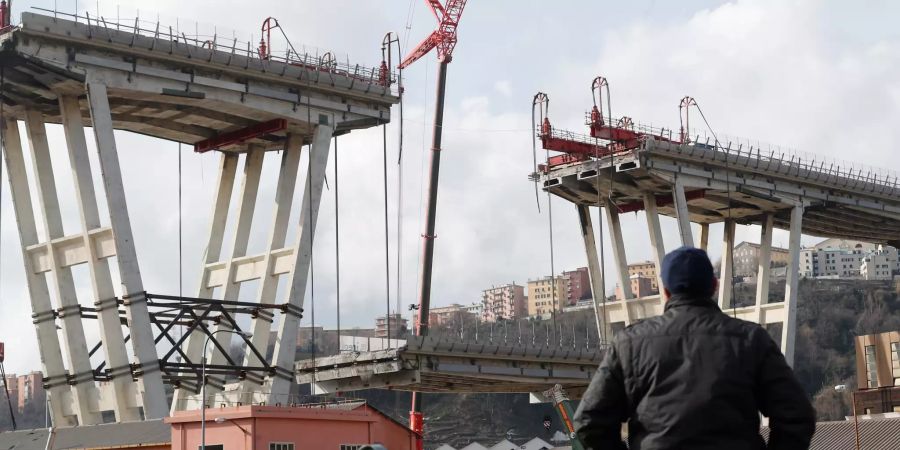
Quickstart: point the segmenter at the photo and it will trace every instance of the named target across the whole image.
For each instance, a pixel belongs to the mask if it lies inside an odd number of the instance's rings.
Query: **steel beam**
[[[321,199],[333,128],[330,123],[317,125],[310,147],[309,168],[301,206],[301,218],[300,227],[294,247],[295,262],[291,270],[287,303],[302,308],[311,264],[313,239]],[[280,320],[273,356],[273,365],[278,373],[269,379],[269,403],[273,404],[286,397],[289,393],[292,380],[289,374],[293,374],[293,360],[295,353],[300,317],[293,314],[284,314]]]
[[[793,207],[791,214],[789,241],[789,258],[785,290],[784,305],[786,311],[784,323],[782,328],[781,349],[789,365],[793,366],[794,360],[794,348],[796,335],[797,303],[800,273],[799,269],[800,263],[799,259],[801,246],[801,233],[804,207],[801,203]]]
[[[70,386],[65,382],[66,376],[49,290],[43,276],[39,275],[33,268],[33,260],[27,256],[27,247],[39,244],[34,212],[23,154],[18,124],[14,119],[2,123],[5,128],[4,151],[7,173],[23,257],[25,277],[33,312],[32,317],[36,328],[42,371],[48,381],[49,411],[55,426],[73,426],[78,424],[77,416],[64,413],[63,404],[64,398],[69,394]]]
[[[135,387],[131,377],[130,367],[119,315],[117,301],[108,260],[98,258],[98,252],[88,233],[101,227],[101,223],[81,115],[77,98],[73,96],[59,96],[62,123],[65,134],[70,162],[75,182],[75,195],[79,208],[89,271],[101,333],[101,341],[106,361],[110,371],[114,410],[117,420],[122,421],[140,420],[140,413],[133,400]]]
[[[138,262],[136,254],[114,134],[106,86],[99,80],[92,79],[87,82],[88,100],[91,113],[92,122],[106,194],[106,198],[117,249],[117,260],[123,291],[127,321],[130,329],[133,353],[140,367],[139,381],[145,418],[161,418],[169,414],[160,371]]]

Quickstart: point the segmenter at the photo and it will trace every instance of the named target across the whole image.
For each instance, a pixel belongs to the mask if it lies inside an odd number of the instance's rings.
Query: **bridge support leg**
[[[7,173],[23,257],[26,282],[33,312],[32,316],[38,339],[38,345],[43,374],[47,381],[50,414],[55,426],[73,426],[78,424],[77,416],[66,414],[62,406],[70,394],[70,387],[66,381],[66,374],[50,295],[44,276],[37,272],[33,259],[28,256],[27,248],[40,243],[38,236],[34,212],[23,154],[20,135],[17,120],[4,121],[5,131],[4,153]]]
[[[307,285],[312,254],[312,246],[317,217],[322,194],[325,174],[333,131],[333,124],[321,123],[316,127],[310,147],[310,165],[301,205],[301,224],[294,250],[294,264],[289,276],[289,289],[287,303],[302,309]],[[287,399],[293,378],[293,367],[300,316],[288,313],[283,315],[278,330],[273,358],[276,374],[270,378],[270,390],[268,402],[273,404]]]
[[[636,297],[631,288],[627,259],[622,232],[621,224],[618,211],[615,205],[607,200],[606,211],[607,222],[611,237],[611,244],[613,252],[613,257],[616,267],[619,280],[618,281],[623,293],[623,305],[625,317],[625,326],[630,325],[632,321],[630,311],[624,300]]]
[[[677,220],[681,239],[681,244],[684,246],[693,247],[695,244],[692,233],[690,215],[685,194],[684,184],[680,178],[676,177],[673,190],[674,203],[676,207]]]
[[[598,336],[602,341],[607,334],[608,320],[608,316],[605,309],[601,310],[601,305],[605,301],[604,275],[601,269],[597,254],[597,246],[595,240],[593,226],[589,208],[587,205],[576,204],[579,219],[581,232],[587,258],[588,270],[591,286],[593,308],[597,327]]]
[[[723,247],[721,261],[719,285],[719,293],[718,300],[720,308],[727,309],[732,307],[733,261],[734,244],[736,228],[736,223],[732,220],[726,220],[724,223],[724,234]]]
[[[294,195],[303,141],[302,136],[295,134],[288,134],[286,147],[282,155],[275,196],[276,207],[268,243],[268,251],[263,262],[266,269],[260,280],[257,296],[257,301],[261,303],[275,303],[275,298],[278,282],[278,276],[272,274],[276,257],[272,256],[271,252],[284,247],[289,218]],[[251,324],[251,344],[264,353],[270,334],[271,321],[261,317],[255,317]],[[247,401],[252,401],[253,392],[259,390],[261,386],[248,378],[242,384],[241,393],[248,396]],[[265,365],[266,361],[258,361],[255,355],[247,350],[244,360],[244,366]]]
[[[111,117],[106,85],[91,79],[87,84],[89,108],[96,142],[114,238],[127,320],[130,331],[133,352],[141,372],[138,378],[145,418],[149,419],[165,417],[168,413],[167,398],[164,389],[143,286],[130,223]]]
[[[57,299],[64,343],[63,347],[71,376],[73,408],[81,425],[95,424],[102,421],[99,413],[91,409],[90,404],[96,400],[97,395],[84,330],[71,267],[64,265],[54,250],[47,253],[51,268],[48,273],[49,283],[53,288]],[[30,145],[40,209],[48,242],[65,237],[57,192],[45,126],[41,112],[29,111],[26,115],[26,126]]]
[[[762,224],[760,243],[760,247],[758,257],[757,284],[755,308],[756,322],[762,324],[762,305],[768,303],[770,283],[772,235],[774,228],[774,214],[768,213],[765,217]]]
[[[794,347],[796,334],[797,302],[799,285],[800,249],[802,224],[804,205],[795,205],[791,212],[789,242],[789,259],[787,268],[784,304],[785,314],[785,321],[782,328],[781,349],[789,365],[793,366],[794,360]]]
[[[209,236],[204,257],[197,298],[211,298],[214,290],[208,286],[208,275],[205,269],[208,265],[219,261],[221,254],[231,197],[239,158],[237,154],[230,153],[221,155],[219,167],[219,174],[211,218]],[[199,392],[199,386],[184,386],[176,389],[173,398],[171,409],[173,413],[179,410],[191,409],[189,402],[192,396]],[[190,358],[190,362],[196,364],[200,362],[203,342],[205,335],[199,331],[195,331],[188,337],[185,354]]]
[[[140,413],[134,401],[134,393],[137,388],[132,379],[126,346],[119,316],[116,295],[108,260],[98,258],[96,248],[89,235],[90,232],[101,228],[101,223],[80,108],[76,96],[60,96],[59,100],[62,122],[66,139],[70,163],[73,171],[76,199],[79,207],[87,259],[100,329],[101,342],[111,381],[108,385],[112,392],[112,405],[117,421],[129,421],[140,420]]]
[[[701,231],[700,235],[699,248],[705,251],[708,251],[709,233],[710,223],[701,223],[700,225]]]
[[[644,194],[644,202],[646,218],[649,231],[651,248],[653,253],[660,296],[664,296],[663,291],[664,286],[661,275],[662,262],[665,255],[665,250],[657,208],[655,195],[651,194]]]
[[[245,155],[245,159],[242,183],[236,206],[236,219],[231,249],[231,257],[225,262],[225,269],[226,277],[221,288],[221,299],[227,301],[237,301],[240,292],[241,282],[235,281],[236,267],[235,260],[247,256],[247,250],[251,228],[253,215],[255,209],[265,152],[263,148],[250,146]],[[217,393],[223,390],[218,386],[224,386],[225,381],[224,377],[208,377],[215,382],[207,383],[206,390],[207,398],[202,399],[203,404],[215,404],[208,399],[214,398]],[[207,364],[215,366],[228,364],[227,357],[212,344],[209,349],[209,355],[203,355],[201,350],[201,358],[206,357]],[[219,333],[212,338],[219,339],[219,343],[227,350],[234,335],[230,333]],[[214,332],[232,330],[232,323],[222,320],[217,324]],[[204,339],[191,340],[191,346],[196,341],[199,346],[203,346],[206,337],[200,335]]]

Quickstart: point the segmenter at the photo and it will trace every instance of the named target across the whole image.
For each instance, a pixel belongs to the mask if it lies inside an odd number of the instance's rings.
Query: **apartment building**
[[[386,338],[396,338],[404,336],[408,329],[408,322],[400,313],[393,313],[389,315],[377,317],[375,327],[375,337]],[[389,328],[390,333],[387,332]]]
[[[734,276],[750,277],[757,275],[759,260],[760,244],[745,242],[740,242],[734,249]],[[786,249],[772,246],[770,254],[771,262],[771,266],[787,265],[789,258],[789,251]]]
[[[835,239],[828,239],[812,247],[802,249],[800,255],[800,271],[802,276],[812,278],[839,279],[843,278],[856,279],[889,279],[898,266],[897,250],[892,247],[881,247],[874,244],[855,241]],[[866,275],[862,272],[864,261],[870,255],[874,255],[866,265]]]
[[[561,311],[564,306],[567,306],[568,298],[567,294],[568,290],[568,280],[563,276],[559,276],[553,277],[548,276],[528,281],[527,315],[531,317],[548,317],[555,311]]]
[[[463,320],[470,320],[469,316],[473,315],[467,307],[457,303],[455,303],[448,306],[430,308],[429,317],[429,326],[434,326],[445,325]]]
[[[24,375],[7,374],[5,382],[9,393],[9,400],[19,412],[22,412],[27,404],[34,402],[43,403],[46,398],[43,383],[43,377],[42,372],[34,371],[28,374]],[[5,396],[5,394],[0,393],[0,396]]]
[[[891,280],[895,272],[897,272],[900,261],[898,261],[898,250],[893,247],[879,246],[878,250],[871,252],[864,257],[860,266],[860,277],[866,280]]]
[[[659,293],[658,279],[656,267],[655,263],[651,261],[644,261],[636,263],[630,264],[628,266],[629,278],[637,276],[645,278],[649,278],[651,282],[650,287],[650,293],[648,295]],[[635,295],[637,295],[637,291],[634,289]],[[617,294],[617,298],[621,298],[619,294]]]
[[[631,291],[636,298],[641,298],[646,296],[658,294],[658,292],[652,289],[652,284],[657,278],[652,279],[645,276],[636,275],[632,275],[629,280],[631,285]],[[624,300],[624,294],[620,286],[617,283],[615,291],[615,296],[617,300]]]
[[[856,337],[855,344],[856,352],[857,386],[854,409],[861,414],[872,414],[900,412],[900,331],[882,333]]]
[[[581,267],[571,271],[563,271],[562,276],[566,281],[566,296],[563,306],[575,306],[579,301],[588,299],[592,296],[589,272],[587,267]]]
[[[513,283],[494,287],[482,291],[482,306],[481,315],[483,321],[492,322],[523,317],[527,314],[528,307],[526,303],[525,290],[523,286]]]

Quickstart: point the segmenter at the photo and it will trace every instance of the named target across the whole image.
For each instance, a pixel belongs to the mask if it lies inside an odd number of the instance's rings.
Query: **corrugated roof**
[[[83,449],[94,449],[127,446],[134,446],[158,444],[169,444],[171,440],[171,427],[160,419],[153,420],[57,428],[53,428],[52,450]],[[48,429],[34,429],[0,433],[0,450],[45,450],[48,438]]]
[[[860,448],[867,450],[895,450],[900,449],[900,419],[868,419],[859,421]],[[856,435],[854,422],[850,419],[845,421],[823,422],[817,423],[816,430],[810,446],[810,450],[847,450],[856,448]],[[763,427],[760,432],[767,441],[769,432],[768,427]]]

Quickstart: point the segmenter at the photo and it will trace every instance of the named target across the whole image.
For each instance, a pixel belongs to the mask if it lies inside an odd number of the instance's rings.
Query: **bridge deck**
[[[424,392],[520,392],[524,393],[541,392],[559,383],[573,395],[580,395],[588,384],[602,358],[602,351],[598,349],[578,349],[564,348],[447,341],[429,337],[415,337],[396,349],[366,352],[349,352],[334,356],[298,361],[295,366],[297,383],[312,383],[316,392],[323,393],[378,388]]]
[[[792,204],[802,201],[807,203],[802,227],[804,234],[860,240],[900,246],[900,185],[895,175],[873,169],[841,169],[824,162],[806,161],[796,157],[755,150],[729,150],[701,144],[683,144],[649,140],[634,151],[595,161],[588,161],[556,167],[541,178],[545,190],[578,204],[594,206],[609,197],[624,212],[642,209],[644,194],[656,193],[659,213],[676,217],[671,193],[677,176],[685,185],[691,222],[712,223],[733,219],[742,224],[761,224],[764,213],[774,212],[776,227],[788,228]]]

